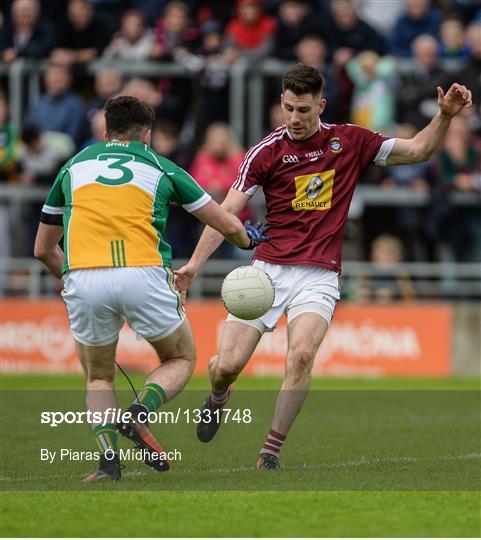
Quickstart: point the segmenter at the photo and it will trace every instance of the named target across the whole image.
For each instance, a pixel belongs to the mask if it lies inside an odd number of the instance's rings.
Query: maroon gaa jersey
[[[349,207],[360,172],[371,162],[384,165],[395,141],[367,129],[351,124],[336,125],[321,123],[319,130],[306,140],[300,141],[293,140],[285,126],[279,127],[248,151],[240,167],[233,188],[252,196],[258,188],[262,187],[266,202],[270,241],[260,244],[252,258],[278,264],[306,264],[322,266],[340,272],[343,234]]]

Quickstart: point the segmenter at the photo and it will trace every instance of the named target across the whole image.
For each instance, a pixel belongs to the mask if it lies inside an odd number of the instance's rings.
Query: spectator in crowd
[[[40,59],[47,57],[55,42],[55,31],[53,26],[46,19],[42,19],[39,0],[14,0],[11,7],[11,22],[5,26],[0,33],[0,56],[2,63],[10,64],[18,58],[23,58]]]
[[[323,93],[327,103],[323,115],[323,120],[328,123],[333,123],[339,121],[339,116],[337,116],[339,104],[343,96],[340,90],[342,85],[341,81],[343,74],[334,66],[329,66],[326,61],[327,57],[327,48],[324,41],[317,35],[311,34],[304,37],[300,40],[295,48],[296,60],[305,65],[313,67],[323,74],[325,84]]]
[[[114,37],[103,53],[103,59],[108,60],[114,59],[128,61],[141,61],[146,60],[150,57],[154,41],[154,31],[150,28],[146,27],[142,13],[137,10],[129,10],[124,12],[121,19],[120,31]]]
[[[102,109],[109,98],[112,97],[119,92],[122,85],[122,80],[120,72],[116,69],[112,67],[105,67],[98,70],[95,75],[94,82],[95,97],[88,103],[88,111],[89,115],[94,111]]]
[[[448,17],[441,23],[440,32],[440,54],[441,58],[454,59],[458,59],[462,60],[467,59],[470,55],[470,48],[467,43],[466,38],[466,33],[464,25],[460,19],[455,17]]]
[[[204,143],[198,151],[189,171],[199,184],[219,203],[223,201],[232,185],[244,156],[244,152],[239,145],[231,129],[227,124],[218,122],[211,125],[206,130]],[[231,245],[224,242],[217,255],[224,257],[232,256],[234,249]],[[243,221],[249,216],[244,213],[238,217]]]
[[[362,302],[385,303],[396,301],[409,301],[415,299],[415,290],[410,277],[402,268],[401,264],[402,260],[402,242],[397,238],[387,234],[383,234],[378,237],[372,242],[371,249],[371,255],[372,269],[368,275],[360,276],[356,287],[355,296],[358,301]]]
[[[473,136],[466,116],[462,115],[453,119],[437,164],[439,177],[445,191],[450,192],[473,193],[481,194],[481,155],[476,149],[473,143]],[[481,262],[481,207],[470,207],[454,206],[446,213],[445,222],[438,225],[439,230],[446,232],[445,238],[451,256],[458,262]]]
[[[96,19],[93,6],[88,0],[69,0],[67,8],[67,20],[62,24],[56,48],[51,52],[51,61],[68,65],[74,64],[85,65],[96,59],[100,54],[108,42],[109,34],[100,21]]]
[[[164,97],[161,91],[150,81],[146,79],[134,78],[126,82],[119,93],[122,95],[133,96],[152,107],[156,113],[156,117],[162,117],[162,114],[164,102]]]
[[[426,211],[426,208],[407,205],[393,208],[389,208],[393,229],[398,236],[402,238],[404,257],[407,261],[422,260],[434,260],[434,246],[428,233],[430,216],[430,211]],[[418,193],[429,193],[431,188],[430,164],[426,162],[406,165],[400,167],[388,167],[384,170],[385,174],[381,182],[382,187],[387,190],[398,188],[403,188]],[[396,138],[412,138],[416,132],[415,128],[408,124],[401,124],[396,127],[394,134]]]
[[[50,187],[53,183],[60,166],[72,156],[75,152],[75,146],[70,136],[64,133],[47,131],[43,132],[35,125],[31,124],[23,127],[21,134],[22,144],[19,151],[19,159],[20,173],[18,179],[20,184],[27,185],[44,185]]]
[[[45,92],[30,108],[26,117],[26,123],[37,125],[41,131],[58,131],[68,134],[78,147],[86,137],[88,124],[84,104],[80,98],[71,88],[71,75],[67,66],[50,63],[44,75]]]
[[[238,56],[230,49],[224,47],[222,27],[219,22],[212,20],[208,20],[201,25],[201,39],[199,53],[204,59],[205,64],[201,79],[203,111],[201,125],[204,127],[214,122],[221,121],[227,121],[229,113],[228,91],[229,77],[229,68]]]
[[[337,64],[344,65],[357,53],[364,50],[371,50],[383,55],[385,51],[385,46],[384,39],[370,26],[358,17],[352,0],[332,0],[331,6],[332,16],[332,23],[329,27],[328,32],[328,43],[330,48],[330,52],[334,60]]]
[[[218,202],[222,202],[231,187],[243,158],[244,153],[235,139],[232,131],[227,124],[221,123],[213,123],[206,130],[204,143],[196,154],[194,161],[189,171],[199,184]]]
[[[198,72],[204,67],[204,61],[194,53],[198,46],[199,34],[199,29],[190,25],[190,14],[188,4],[175,0],[167,5],[163,18],[156,22],[155,38],[151,53],[153,59],[165,61],[176,61],[191,71]],[[174,117],[176,121],[183,123],[186,117],[197,104],[192,99],[192,86],[190,80],[179,78],[162,78],[160,82],[160,89],[166,98],[170,118]],[[190,108],[185,105],[190,104]]]
[[[163,18],[156,22],[154,44],[151,51],[151,56],[153,59],[166,60],[174,60],[185,57],[187,53],[192,53],[197,44],[199,36],[199,32],[197,28],[190,26],[189,21],[190,14],[188,5],[183,2],[175,0],[166,6]]]
[[[398,19],[390,35],[389,50],[393,55],[403,57],[410,57],[412,53],[412,43],[418,36],[426,34],[437,38],[441,20],[440,15],[436,9],[432,8],[430,0],[406,0],[405,12]]]
[[[295,49],[296,46],[302,38],[309,34],[315,34],[318,29],[309,5],[306,0],[282,0],[279,6],[277,21],[277,30],[274,37],[273,56],[283,60],[296,60]]]
[[[405,4],[405,0],[355,0],[355,7],[358,14],[363,20],[376,29],[383,37],[387,38],[392,31],[394,25],[404,9]]]
[[[347,72],[354,85],[351,108],[351,119],[352,123],[360,125],[375,131],[380,131],[384,130],[393,124],[395,115],[395,68],[393,60],[388,57],[380,58],[378,54],[373,51],[363,51],[347,64]]]
[[[437,100],[432,90],[438,86],[445,88],[450,84],[451,78],[439,63],[438,44],[435,38],[429,35],[421,35],[416,38],[412,45],[414,60],[414,68],[404,75],[402,80],[401,91],[397,94],[398,106],[398,122],[413,124],[418,131],[426,125],[437,109]]]
[[[265,14],[261,0],[239,0],[237,4],[237,10],[235,18],[228,25],[225,32],[227,45],[233,49],[238,56],[243,56],[252,60],[268,55],[272,51],[274,37],[277,27],[275,19]]]
[[[467,40],[472,54],[463,67],[459,71],[455,76],[459,79],[461,83],[468,86],[472,92],[473,100],[473,114],[477,114],[481,121],[481,79],[480,75],[481,71],[481,21],[474,22],[468,26],[467,33]]]
[[[99,109],[92,109],[91,113],[89,117],[91,137],[82,144],[82,148],[104,141],[104,133],[106,129],[105,119],[105,115],[103,110]]]
[[[182,168],[188,170],[190,167],[192,159],[191,152],[180,143],[180,130],[178,125],[171,121],[167,120],[161,120],[154,124],[152,131],[152,147],[156,153],[171,160]]]
[[[281,105],[278,100],[272,104],[269,110],[269,125],[267,130],[265,134],[266,136],[278,127],[279,127],[285,124],[284,117]]]
[[[15,181],[16,177],[16,163],[18,151],[18,146],[19,140],[17,131],[8,120],[8,103],[5,93],[0,88],[0,182],[11,181]]]
[[[173,256],[177,258],[187,258],[194,248],[199,236],[199,224],[197,219],[190,214],[186,213],[182,207],[172,204],[170,210],[169,217],[165,233],[165,238],[172,246],[173,252]],[[163,119],[155,123],[152,128],[152,138],[151,145],[155,152],[164,157],[172,161],[184,169],[188,170],[192,160],[192,153],[180,142],[180,130],[178,125],[171,121]]]

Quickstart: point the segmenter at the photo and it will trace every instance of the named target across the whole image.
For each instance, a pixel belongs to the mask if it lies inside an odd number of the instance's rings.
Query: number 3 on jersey
[[[94,181],[109,186],[117,186],[125,184],[131,181],[133,177],[133,173],[131,169],[124,165],[128,162],[133,160],[134,156],[123,154],[100,154],[97,158],[98,161],[109,161],[106,168],[102,163],[102,172],[108,176],[99,175]]]
[[[296,196],[292,203],[293,211],[315,210],[320,211],[328,210],[331,206],[335,170],[332,169],[327,171],[305,175],[295,177],[296,191]]]

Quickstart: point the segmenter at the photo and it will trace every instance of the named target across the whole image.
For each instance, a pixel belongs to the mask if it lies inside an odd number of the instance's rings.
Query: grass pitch
[[[233,409],[251,408],[251,423],[233,422],[223,425],[216,439],[206,446],[195,439],[195,424],[184,421],[151,427],[167,448],[177,447],[183,455],[168,474],[157,474],[138,462],[128,462],[121,482],[85,486],[79,481],[96,466],[94,462],[57,460],[52,464],[39,461],[39,448],[93,449],[87,426],[64,425],[54,428],[39,423],[39,410],[82,410],[82,381],[81,377],[29,376],[3,376],[2,407],[1,536],[347,536],[448,536],[475,537],[481,535],[480,509],[480,481],[481,473],[479,379],[425,380],[367,380],[315,379],[304,409],[291,432],[282,455],[283,470],[277,473],[255,471],[255,461],[269,425],[280,380],[241,378],[230,404]],[[172,402],[169,410],[192,410],[200,405],[208,387],[206,378],[193,378],[188,389]],[[131,397],[123,390],[118,393],[120,404],[127,405]],[[143,378],[134,375],[134,384],[141,386]],[[120,378],[118,388],[128,388]]]

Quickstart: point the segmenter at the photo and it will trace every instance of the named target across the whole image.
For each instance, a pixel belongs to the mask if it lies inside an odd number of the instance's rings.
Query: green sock
[[[102,454],[107,450],[110,449],[117,453],[118,449],[118,434],[115,425],[111,423],[107,423],[102,425],[98,425],[93,428],[93,438]]]
[[[144,406],[149,412],[153,412],[157,410],[162,404],[166,403],[167,399],[166,393],[162,387],[155,383],[147,383],[141,391],[139,395],[138,402]]]

